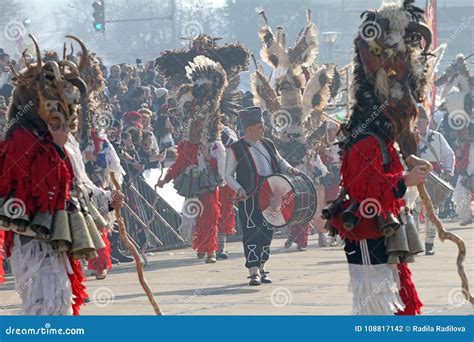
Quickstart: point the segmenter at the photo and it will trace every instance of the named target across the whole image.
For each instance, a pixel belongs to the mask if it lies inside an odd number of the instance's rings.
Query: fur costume
[[[416,154],[416,142],[413,134],[418,111],[417,104],[425,100],[428,70],[427,62],[432,33],[425,23],[423,11],[413,5],[413,1],[405,0],[402,5],[387,5],[377,10],[366,11],[361,16],[363,20],[355,41],[354,74],[352,84],[352,105],[349,118],[342,128],[345,137],[341,144],[342,148],[341,186],[344,190],[339,197],[343,205],[332,218],[331,223],[345,240],[345,250],[349,265],[350,287],[353,293],[353,313],[365,315],[390,314],[419,314],[422,304],[417,295],[405,257],[391,257],[386,246],[390,238],[384,235],[377,224],[378,218],[399,217],[404,206],[403,196],[406,190],[403,175],[404,170],[395,142],[399,144],[403,157]],[[352,215],[346,210],[351,204],[356,206]],[[393,232],[393,238],[398,238],[403,231]],[[348,217],[355,217],[356,223],[351,225]]]
[[[36,48],[37,60],[36,64],[27,64],[26,68],[14,76],[15,87],[9,109],[9,129],[0,149],[0,189],[2,230],[6,230],[6,250],[11,262],[17,290],[22,296],[22,314],[49,315],[79,314],[79,309],[87,295],[82,284],[84,278],[79,259],[96,257],[96,250],[104,247],[98,229],[97,216],[89,214],[95,208],[90,205],[88,195],[80,190],[79,185],[75,180],[78,176],[75,172],[76,162],[69,157],[69,151],[54,145],[50,131],[60,131],[71,134],[77,130],[81,117],[80,101],[87,95],[87,86],[79,75],[85,66],[88,56],[87,50],[79,38],[68,36],[78,42],[83,52],[78,65],[68,60],[43,62],[38,45],[34,37],[30,35]]]
[[[187,83],[182,85],[178,92],[177,104],[185,123],[184,140],[179,143],[177,149],[178,155],[177,159],[169,169],[164,179],[165,183],[173,180],[178,193],[186,197],[183,212],[183,223],[181,229],[194,229],[192,247],[200,254],[206,253],[210,255],[218,249],[217,237],[218,223],[220,219],[219,196],[219,186],[224,178],[225,158],[225,151],[221,139],[222,128],[220,107],[224,92],[228,84],[226,72],[220,64],[204,56],[197,56],[186,68]],[[209,158],[204,155],[202,149],[207,149]]]
[[[311,9],[307,14],[307,24],[301,31],[293,48],[286,48],[286,37],[282,27],[277,27],[275,35],[272,31],[265,14],[262,9],[259,14],[263,17],[265,25],[261,27],[259,33],[263,46],[260,53],[262,60],[274,69],[276,76],[275,84],[273,87],[265,76],[262,68],[258,66],[255,60],[256,70],[251,76],[251,84],[254,97],[254,104],[270,114],[274,128],[272,139],[284,158],[294,165],[299,164],[307,154],[316,139],[312,134],[322,123],[321,115],[332,93],[337,93],[337,82],[333,82],[336,68],[332,65],[314,65],[319,48],[317,29],[311,18]]]

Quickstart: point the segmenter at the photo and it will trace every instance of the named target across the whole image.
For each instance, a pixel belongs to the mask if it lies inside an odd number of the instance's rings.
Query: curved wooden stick
[[[457,270],[461,280],[462,292],[467,301],[474,305],[474,299],[471,293],[470,293],[468,281],[464,268],[464,262],[466,254],[466,249],[464,241],[457,235],[447,231],[437,216],[434,210],[431,199],[426,189],[425,184],[417,185],[417,187],[420,197],[426,209],[427,215],[429,219],[436,227],[439,239],[443,242],[445,240],[449,240],[456,244],[458,248],[457,265]],[[427,165],[426,163],[428,163],[430,168],[432,167],[430,163],[424,160],[412,155],[407,158],[406,162],[409,167],[413,167],[417,165]]]
[[[119,229],[120,236],[121,240],[125,243],[128,249],[133,256],[135,263],[138,277],[139,281],[147,296],[157,316],[158,315],[163,315],[163,313],[160,309],[159,306],[154,297],[151,289],[144,277],[143,268],[138,251],[129,239],[126,233],[126,230],[123,218],[121,214],[121,208],[115,208],[115,212]],[[115,177],[114,173],[111,173],[111,179],[114,185],[117,190],[121,190],[121,188]]]

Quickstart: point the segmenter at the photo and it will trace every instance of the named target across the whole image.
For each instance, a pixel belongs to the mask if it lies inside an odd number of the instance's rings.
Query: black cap
[[[239,113],[239,115],[241,123],[243,129],[260,123],[264,123],[264,121],[261,108],[259,107],[249,107],[242,109]]]

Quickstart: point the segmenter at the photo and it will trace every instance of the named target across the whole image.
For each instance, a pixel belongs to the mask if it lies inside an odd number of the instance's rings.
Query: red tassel
[[[108,228],[102,228],[101,236],[106,246],[107,247],[97,250],[98,257],[88,261],[88,269],[93,270],[99,272],[103,270],[108,270],[112,269],[111,256],[111,247],[110,242],[108,238]]]
[[[217,227],[220,214],[218,198],[218,188],[213,191],[202,194],[199,199],[202,205],[202,211],[201,215],[197,217],[195,233],[193,239],[193,249],[200,253],[212,253],[218,250],[218,245],[217,235],[218,229]]]
[[[220,214],[220,218],[218,228],[219,233],[227,234],[232,235],[236,233],[235,228],[235,215],[233,206],[233,202],[235,195],[235,191],[229,186],[228,185],[219,188]]]
[[[400,295],[402,300],[405,305],[405,309],[396,313],[396,315],[416,315],[421,313],[421,308],[424,306],[419,297],[411,276],[411,272],[407,264],[398,264],[398,270],[400,278]]]
[[[69,254],[69,260],[74,274],[69,274],[69,279],[71,283],[72,291],[74,298],[72,306],[73,311],[73,315],[77,316],[79,315],[80,307],[84,304],[84,300],[89,297],[85,290],[87,288],[82,284],[86,279],[83,273],[82,266],[79,260],[74,260]]]

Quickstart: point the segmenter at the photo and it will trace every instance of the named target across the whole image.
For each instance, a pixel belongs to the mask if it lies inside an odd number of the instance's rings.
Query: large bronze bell
[[[405,224],[406,232],[407,239],[409,248],[409,254],[413,255],[424,252],[424,247],[419,237],[418,230],[417,232],[414,216],[409,212],[405,212],[407,213],[402,213],[406,222]]]
[[[404,225],[401,225],[397,231],[393,234],[391,236],[387,236],[385,240],[386,248],[386,253],[389,255],[402,256],[409,253],[409,249],[406,232],[406,229]]]
[[[385,236],[390,236],[394,234],[400,227],[401,225],[399,220],[391,213],[390,214],[389,213],[385,219],[382,215],[377,215],[376,218],[376,222],[379,229],[381,233]]]
[[[342,217],[343,225],[344,229],[348,230],[349,231],[353,229],[359,222],[359,218],[357,215],[357,213],[359,209],[359,204],[357,203],[353,203],[343,212]]]
[[[52,227],[52,231],[50,236],[50,240],[52,244],[56,245],[59,251],[67,251],[70,249],[72,241],[71,233],[71,229],[69,223],[68,213],[64,210],[60,210],[62,211],[57,211],[54,215]]]
[[[75,259],[87,258],[91,256],[95,251],[95,247],[92,239],[89,232],[86,221],[82,212],[78,211],[69,214],[69,225],[71,229],[72,244],[71,249],[72,257]]]
[[[107,221],[104,218],[100,213],[96,206],[92,202],[88,201],[87,203],[87,207],[90,214],[95,223],[95,225],[99,228],[107,227],[108,225]]]
[[[90,236],[91,236],[95,249],[96,250],[102,249],[106,247],[106,246],[102,238],[101,234],[97,228],[95,223],[92,217],[89,213],[85,213],[84,216]]]
[[[37,212],[34,217],[30,225],[31,229],[36,233],[38,238],[47,239],[49,238],[51,233],[53,221],[53,215],[47,212],[45,213]]]

